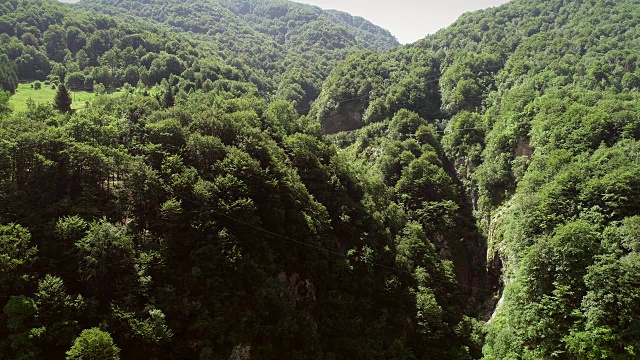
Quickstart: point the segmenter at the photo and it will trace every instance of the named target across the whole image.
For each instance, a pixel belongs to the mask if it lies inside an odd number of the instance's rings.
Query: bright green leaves
[[[608,259],[604,258],[597,264],[589,269],[589,273],[585,280],[589,290],[583,301],[583,312],[586,318],[585,330],[589,331],[610,326],[615,340],[609,345],[616,353],[636,356],[640,346],[636,331],[639,321],[638,312],[640,307],[639,296],[640,256],[636,253],[620,258],[617,263],[607,264]],[[611,320],[616,319],[617,325]]]
[[[87,235],[75,243],[78,252],[80,277],[89,294],[98,298],[104,304],[118,294],[119,291],[126,291],[133,272],[134,256],[133,239],[127,228],[122,225],[112,224],[105,220],[101,220],[90,224]]]
[[[442,325],[441,320],[443,310],[436,299],[434,292],[429,288],[420,286],[416,295],[417,311],[417,318],[418,324],[423,332],[429,335],[432,333],[437,331],[437,327]]]
[[[532,301],[539,301],[545,296],[550,296],[558,289],[564,286],[566,291],[567,289],[575,293],[569,297],[575,308],[584,294],[584,284],[583,280],[587,267],[593,264],[594,258],[599,252],[600,240],[595,228],[586,222],[574,222],[557,228],[553,237],[547,240],[540,240],[530,249],[528,254],[523,260],[520,275],[526,284],[526,290]]]
[[[314,109],[326,133],[332,133],[342,130],[353,130],[364,125],[383,121],[392,117],[402,109],[407,109],[426,119],[436,119],[440,114],[440,96],[438,90],[437,62],[431,54],[415,51],[415,63],[405,52],[399,51],[376,57],[374,54],[364,53],[354,55],[335,68],[325,83],[323,90]],[[352,118],[347,125],[346,118]]]
[[[396,185],[396,190],[401,200],[409,210],[416,210],[420,208],[424,202],[439,201],[444,200],[453,196],[451,179],[446,173],[443,168],[438,165],[434,164],[430,158],[429,154],[425,154],[411,162],[402,172],[402,176]]]
[[[284,101],[277,101],[271,104],[270,104],[264,114],[264,123],[263,128],[265,132],[276,138],[282,138],[286,135],[290,135],[298,130],[297,122],[298,116],[294,108],[291,103]]]
[[[494,89],[494,76],[502,66],[500,58],[496,55],[487,53],[475,54],[471,53],[467,54],[460,52],[451,66],[447,67],[440,80],[440,88],[442,96],[442,107],[444,111],[450,114],[454,114],[462,111],[475,111],[479,110],[487,93]]]
[[[448,122],[445,134],[442,139],[443,148],[450,159],[461,161],[466,158],[470,161],[470,165],[479,164],[479,158],[481,150],[484,147],[485,129],[482,117],[477,113],[472,113],[464,111],[457,114]]]
[[[28,230],[18,224],[0,225],[0,289],[2,289],[0,299],[4,299],[8,295],[13,293],[27,284],[32,277],[31,268],[37,253],[37,248],[31,245],[31,236]]]
[[[439,260],[433,244],[429,242],[428,238],[419,223],[413,222],[409,222],[401,234],[396,239],[396,263],[404,269],[413,272],[419,268],[425,271],[424,277],[427,277],[434,273],[438,265]],[[425,281],[423,285],[427,285]]]
[[[8,340],[11,349],[10,356],[21,359],[30,359],[42,351],[49,356],[60,354],[63,350],[62,348],[70,345],[78,330],[78,312],[83,309],[84,301],[81,296],[74,297],[67,295],[65,287],[61,278],[50,275],[46,275],[39,283],[34,299],[23,296],[12,296],[4,308],[4,313],[7,319],[9,334]]]
[[[155,144],[162,144],[162,149],[173,154],[185,144],[185,140],[184,131],[179,121],[175,119],[169,118],[148,124],[145,129],[147,132],[149,141]]]
[[[418,114],[405,109],[402,109],[395,114],[389,125],[390,136],[394,139],[402,141],[414,136],[417,130],[422,126],[427,126],[428,122],[420,117]]]
[[[605,244],[609,245],[609,250],[614,252],[596,258],[595,264],[590,267],[584,279],[587,291],[582,301],[577,322],[569,334],[564,340],[571,351],[578,359],[615,358],[627,358],[636,356],[640,345],[636,330],[640,320],[638,313],[640,309],[640,292],[638,291],[640,274],[640,257],[634,244],[637,240],[637,218],[626,218],[622,223],[611,226],[605,230]]]
[[[87,359],[94,360],[119,360],[120,356],[119,355],[120,351],[119,347],[115,345],[110,334],[97,328],[91,328],[83,331],[80,335],[74,342],[72,347],[67,353],[67,360],[83,360]]]
[[[68,295],[62,279],[51,275],[46,275],[39,283],[35,298],[38,310],[37,321],[41,328],[39,335],[40,341],[44,343],[45,348],[55,348],[65,344],[70,344],[79,330],[78,321],[80,318],[79,314],[85,307],[85,299],[81,296],[72,296]]]
[[[170,341],[173,336],[172,332],[168,327],[166,323],[165,314],[159,309],[151,307],[145,310],[142,316],[124,310],[113,304],[112,309],[113,315],[120,333],[126,334],[126,337],[131,338],[135,341],[139,341],[141,346],[148,347],[152,349]]]

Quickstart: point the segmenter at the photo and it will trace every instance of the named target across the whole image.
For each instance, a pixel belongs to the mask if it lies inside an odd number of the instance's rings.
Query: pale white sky
[[[334,9],[344,11],[354,15],[362,16],[373,23],[389,30],[402,44],[414,42],[451,24],[461,15],[466,12],[496,6],[508,2],[507,0],[372,0],[294,0],[297,2],[315,5],[325,9]]]

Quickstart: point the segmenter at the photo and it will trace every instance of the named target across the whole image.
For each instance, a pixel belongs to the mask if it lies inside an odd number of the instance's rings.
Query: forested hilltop
[[[376,26],[362,18],[336,11],[324,11],[317,7],[283,0],[155,0],[149,1],[127,0],[83,0],[76,5],[80,8],[116,16],[121,19],[145,19],[160,23],[177,32],[187,32],[192,36],[206,41],[226,61],[237,68],[249,68],[252,73],[249,80],[256,84],[261,91],[275,92],[279,98],[292,102],[301,112],[306,113],[311,103],[319,94],[322,83],[336,64],[358,50],[384,50],[399,46],[398,41],[386,30]]]
[[[414,150],[418,132],[408,138],[396,135],[398,119],[407,117],[407,111],[438,129],[443,151],[465,189],[468,201],[488,242],[487,261],[503,265],[504,294],[488,324],[483,353],[485,359],[637,359],[640,349],[640,246],[640,165],[638,161],[640,145],[640,3],[636,1],[548,1],[516,0],[496,8],[463,15],[454,25],[414,44],[382,54],[364,53],[352,56],[333,70],[311,115],[321,123],[325,133],[339,133],[333,136],[344,150],[340,156],[348,162],[361,165],[367,176],[394,187],[400,198],[418,187],[406,187],[402,181],[419,171],[428,175],[429,164],[439,164],[433,156],[427,162]],[[414,217],[426,212],[445,218],[453,213],[437,195],[441,182],[431,174],[422,193],[429,201],[417,204]]]
[[[257,87],[262,96],[288,100],[302,113],[306,113],[319,93],[322,83],[333,67],[350,54],[366,49],[379,50],[397,46],[398,42],[390,33],[360,18],[337,12],[323,11],[316,7],[283,1],[239,2],[170,0],[149,2],[127,1],[110,2],[86,1],[72,6],[51,0],[9,0],[0,4],[0,55],[0,72],[16,76],[2,76],[4,89],[13,93],[18,81],[49,80],[65,78],[74,89],[92,90],[94,83],[107,89],[118,88],[126,84],[152,86],[166,79],[177,89],[187,93],[221,79],[250,82]]]

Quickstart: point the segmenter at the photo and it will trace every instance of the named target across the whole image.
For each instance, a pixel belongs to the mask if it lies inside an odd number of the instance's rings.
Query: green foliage
[[[164,92],[163,99],[163,104],[165,108],[170,108],[174,106],[175,104],[175,97],[173,93],[173,89],[170,85]]]
[[[10,93],[8,92],[2,91],[1,87],[0,89],[0,116],[9,114],[12,110],[9,104],[10,97]]]
[[[480,358],[493,359],[622,359],[638,357],[639,274],[640,124],[637,35],[640,12],[633,1],[516,1],[494,8],[463,15],[455,24],[412,45],[382,52],[398,44],[389,33],[347,14],[284,1],[84,1],[73,7],[49,0],[9,1],[0,5],[0,85],[9,93],[0,92],[0,217],[7,225],[0,227],[0,302],[4,313],[0,326],[0,356],[12,358],[77,358],[229,358],[250,350],[251,358],[374,359]],[[60,92],[89,90],[102,95],[81,111],[64,116],[39,102],[53,99],[52,83]],[[486,327],[469,316],[487,319],[500,294],[498,276],[503,264],[504,296]],[[17,81],[47,81],[39,91]],[[57,108],[69,114],[71,105],[60,95]],[[23,108],[14,106],[20,96],[35,97]],[[125,94],[111,94],[121,86]]]
[[[74,72],[76,73],[71,73],[66,75],[65,80],[65,86],[72,91],[76,91],[84,88],[86,77],[83,72]]]
[[[297,125],[298,116],[291,103],[284,101],[277,101],[269,105],[264,114],[265,122],[263,126],[266,132],[281,138],[298,131],[298,123]]]
[[[22,296],[12,296],[4,307],[3,312],[7,320],[8,341],[10,352],[4,355],[16,357],[18,359],[31,359],[38,355],[39,350],[34,341],[34,334],[36,338],[38,333],[31,328],[35,323],[35,319],[37,312],[37,308],[33,299]]]
[[[126,312],[113,305],[114,318],[123,325],[122,333],[127,333],[136,340],[140,341],[139,346],[146,346],[153,348],[169,341],[173,336],[172,332],[167,326],[164,313],[159,309],[152,308],[147,311],[145,320],[137,319],[134,313]]]
[[[380,55],[375,53],[365,52],[353,55],[335,68],[327,79],[312,112],[323,125],[325,132],[331,133],[358,128],[363,124],[377,122],[393,117],[399,110],[406,109],[417,113],[422,118],[432,120],[440,115],[440,95],[438,91],[437,61],[431,53],[424,53],[416,49],[400,49]],[[359,120],[357,126],[347,128],[336,122],[346,116]]]
[[[24,271],[41,281],[6,295],[25,297],[23,304],[35,304],[23,327],[10,332],[27,353],[45,354],[77,356],[91,343],[78,330],[98,327],[111,334],[123,357],[142,358],[199,357],[207,347],[226,358],[250,338],[252,357],[269,358],[300,354],[321,358],[416,358],[432,350],[450,354],[462,353],[468,338],[454,331],[460,319],[452,264],[442,261],[430,239],[436,229],[422,224],[456,217],[455,205],[434,203],[426,207],[439,209],[415,217],[390,185],[366,181],[305,118],[299,118],[293,104],[278,99],[269,103],[257,97],[255,87],[239,82],[216,83],[211,91],[177,95],[174,106],[165,110],[153,96],[139,92],[99,97],[82,111],[63,117],[48,107],[1,119],[3,188],[7,195],[1,199],[9,219],[27,218],[39,251],[39,261]],[[412,157],[438,163],[436,131],[416,114],[402,111],[393,128]],[[36,195],[20,190],[47,179]],[[12,349],[13,340],[7,338],[2,349]],[[404,232],[409,217],[416,223]],[[406,273],[396,274],[396,267],[406,267]],[[400,177],[408,163],[397,169]],[[333,255],[344,251],[350,258]],[[50,206],[39,205],[46,198]],[[194,349],[193,341],[204,345]]]
[[[99,0],[80,3],[81,8],[117,16],[129,16],[134,13],[138,18],[153,21],[173,30],[192,33],[195,40],[216,51],[209,55],[200,54],[193,66],[187,68],[192,62],[184,56],[190,51],[184,49],[183,41],[174,38],[155,41],[156,52],[137,55],[148,72],[144,81],[151,86],[172,74],[187,78],[199,88],[208,80],[214,82],[220,78],[232,80],[246,79],[257,85],[261,92],[277,93],[278,98],[291,100],[299,113],[306,113],[310,105],[319,93],[324,79],[336,64],[350,54],[363,49],[379,50],[388,49],[399,45],[397,41],[389,32],[374,25],[363,19],[335,11],[324,11],[319,8],[292,2],[270,1],[229,1],[225,0],[180,2],[175,0],[139,4],[135,1],[123,1],[116,3]],[[113,69],[133,64],[129,61],[119,64],[121,56],[117,56],[118,51],[126,50],[125,45],[136,51],[138,39],[110,50],[103,46],[104,40],[90,37],[87,46],[90,51],[95,43],[97,51],[96,60]]]
[[[67,353],[67,359],[72,360],[78,359],[97,360],[116,360],[120,359],[120,349],[114,344],[110,334],[97,328],[93,328],[91,329],[83,330],[79,337],[74,342],[72,347]]]
[[[632,310],[636,307],[633,281],[619,270],[635,274],[634,236],[621,233],[633,233],[638,197],[638,164],[634,159],[638,153],[637,64],[640,56],[634,45],[638,37],[635,27],[640,21],[639,7],[632,1],[602,2],[558,1],[516,1],[494,8],[464,15],[450,27],[409,46],[382,54],[364,53],[353,55],[335,68],[327,80],[311,114],[323,125],[324,133],[357,130],[353,133],[334,136],[338,144],[345,149],[345,156],[364,167],[366,177],[378,176],[388,185],[394,186],[401,202],[427,232],[444,230],[429,223],[456,224],[456,211],[473,210],[488,240],[489,254],[504,263],[505,288],[502,302],[487,328],[485,359],[565,358],[569,359],[632,358],[638,356],[635,318],[616,304]],[[443,132],[441,155],[438,145],[428,142],[434,151],[419,151],[410,134],[416,129],[405,113],[401,118],[394,104],[415,112]],[[461,181],[468,200],[463,203],[450,202],[448,175],[454,172]],[[423,298],[425,304],[431,303],[428,291]],[[433,91],[428,95],[421,95],[418,89]],[[428,104],[431,111],[417,106]]]
[[[79,331],[78,324],[78,312],[84,309],[84,300],[81,296],[73,297],[68,295],[62,279],[47,274],[39,283],[35,296],[37,308],[37,317],[39,328],[33,330],[37,330],[40,346],[44,348],[44,352],[50,354],[61,354],[72,341]]]
[[[412,274],[412,295],[415,306],[416,323],[423,346],[414,353],[419,357],[426,357],[436,351],[454,358],[463,358],[470,355],[464,347],[472,348],[473,356],[478,356],[480,349],[478,344],[471,345],[468,332],[464,335],[457,333],[455,329],[462,320],[453,314],[459,314],[457,306],[462,302],[472,303],[466,294],[453,290],[456,286],[456,273],[461,274],[470,263],[483,261],[477,257],[480,250],[475,243],[480,238],[472,224],[470,214],[465,214],[459,196],[461,190],[444,168],[444,157],[435,128],[416,113],[401,108],[391,120],[370,125],[348,135],[337,135],[338,143],[345,147],[341,155],[348,161],[356,166],[361,179],[365,179],[367,205],[375,210],[389,232],[395,235],[396,266]],[[439,253],[440,247],[450,247],[456,255],[452,260],[448,260]],[[482,272],[468,278],[477,283],[485,283],[487,279]],[[445,343],[449,346],[446,350],[439,347]],[[486,293],[477,297],[484,298]]]
[[[3,54],[4,55],[0,55],[0,88],[10,92],[10,93],[14,93],[18,85],[17,67],[16,67],[15,63],[8,58],[7,55]]]
[[[1,266],[0,277],[0,287],[2,290],[0,300],[2,302],[6,301],[6,297],[11,294],[14,289],[19,289],[27,283],[31,277],[30,269],[35,259],[37,252],[37,248],[32,246],[31,241],[31,236],[28,230],[18,224],[0,225],[0,262]]]
[[[80,239],[76,243],[79,259],[79,269],[81,281],[86,285],[89,293],[101,299],[108,299],[114,297],[114,292],[120,290],[125,291],[124,286],[133,269],[134,256],[132,239],[127,230],[124,226],[112,224],[104,220],[90,224],[86,236]]]

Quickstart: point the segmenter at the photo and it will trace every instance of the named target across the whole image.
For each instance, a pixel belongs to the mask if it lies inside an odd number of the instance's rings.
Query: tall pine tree
[[[163,103],[165,108],[170,108],[174,106],[175,104],[175,98],[173,92],[173,88],[170,86],[168,86],[164,94],[164,99]]]
[[[69,93],[64,85],[60,84],[57,91],[54,102],[54,107],[58,110],[63,113],[67,113],[71,112],[71,108],[72,100]]]
[[[17,69],[15,63],[14,63],[8,59],[7,55],[3,54],[4,55],[0,55],[0,86],[11,93],[14,93],[18,86]]]

